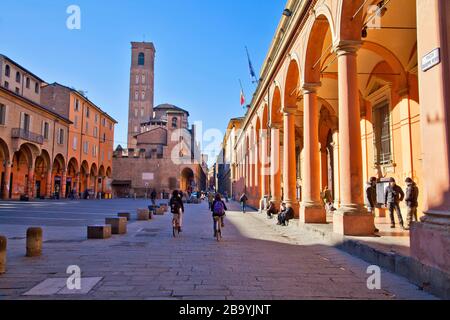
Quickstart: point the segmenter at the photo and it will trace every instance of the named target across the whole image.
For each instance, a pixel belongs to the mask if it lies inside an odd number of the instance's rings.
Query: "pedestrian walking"
[[[406,191],[405,200],[407,207],[407,223],[406,230],[410,230],[411,225],[413,221],[418,222],[418,217],[417,213],[418,203],[419,190],[416,184],[412,179],[413,178],[407,178],[405,181],[407,186]]]
[[[396,211],[400,225],[404,229],[405,229],[401,211],[400,206],[400,202],[404,201],[405,195],[401,187],[396,184],[396,180],[394,178],[390,178],[389,186],[386,188],[385,195],[385,206],[389,209],[391,222],[391,227],[392,229],[396,227],[394,215],[394,211]]]
[[[246,209],[248,198],[245,193],[245,191],[241,196],[239,201],[241,204],[243,213],[246,213]]]
[[[376,177],[372,177],[366,185],[365,192],[365,204],[369,212],[375,215],[375,211],[377,203],[377,190],[376,192],[377,179]],[[374,231],[377,234],[379,231],[376,227]]]

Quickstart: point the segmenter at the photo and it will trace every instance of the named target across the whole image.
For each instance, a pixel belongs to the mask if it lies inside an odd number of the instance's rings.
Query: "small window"
[[[83,152],[86,154],[88,154],[89,146],[89,142],[87,141],[85,141],[83,147]]]
[[[29,114],[23,113],[21,117],[21,125],[20,127],[23,131],[28,132],[29,132],[30,128],[31,118]]]
[[[146,76],[144,75],[142,75],[142,84],[145,84],[146,80]]]
[[[137,108],[133,111],[136,111],[134,113],[135,117],[138,117],[138,109]]]
[[[141,109],[141,117],[144,117],[145,111],[144,109]]]
[[[385,102],[374,107],[373,110],[374,141],[374,147],[375,163],[380,165],[384,165],[388,164],[392,162],[391,142],[391,127],[390,106],[388,102]]]
[[[64,138],[65,134],[64,129],[59,129],[58,144],[63,145],[64,143]]]
[[[19,83],[21,82],[21,76],[20,72],[16,72],[16,82]]]
[[[95,158],[97,155],[97,145],[93,145],[92,150],[92,154]]]
[[[77,99],[75,99],[75,105],[74,103],[75,107],[75,111],[77,111],[78,113],[79,109],[79,100]]]
[[[105,144],[106,140],[106,135],[107,134],[103,133],[103,141]]]
[[[95,114],[95,122],[97,125],[98,121],[98,114]]]
[[[5,125],[6,121],[6,106],[2,104],[0,104],[0,125]]]
[[[98,135],[98,128],[96,127],[94,127],[94,132],[93,130],[94,136],[96,139]]]
[[[77,128],[78,128],[78,116],[75,116],[74,119],[74,127]]]
[[[26,80],[26,88],[29,89],[30,89],[30,82],[31,82],[29,77],[27,77]]]
[[[135,83],[136,85],[139,84],[139,75],[136,75],[135,78]]]
[[[142,91],[141,95],[141,99],[144,100],[145,100],[145,91]]]
[[[142,51],[140,54],[139,52],[138,61],[138,65],[143,66],[145,65],[145,55]]]
[[[8,65],[6,65],[5,70],[5,75],[6,77],[10,77],[10,66]]]
[[[49,138],[49,123],[47,122],[43,122],[43,135],[45,140],[48,140]]]
[[[9,89],[9,82],[5,81],[4,83],[4,87],[7,89]]]
[[[137,101],[139,98],[139,94],[137,90],[135,93],[135,100]]]
[[[77,146],[78,142],[77,136],[74,136],[73,143],[72,147],[75,152],[77,150]]]
[[[109,150],[108,155],[108,160],[111,160],[112,154]]]
[[[15,89],[15,92],[18,96],[20,94],[20,90],[17,86]]]
[[[177,128],[178,124],[178,120],[175,116],[173,119],[172,117],[172,128]]]
[[[89,118],[90,116],[90,109],[88,106],[86,109],[86,117]]]
[[[36,83],[35,86],[35,93],[38,94],[39,94],[39,89],[40,91],[39,84],[40,83]]]
[[[106,125],[106,119],[104,118],[103,117],[102,122],[103,127],[107,126]]]
[[[87,134],[89,130],[89,124],[90,123],[86,122],[85,129],[85,133]]]

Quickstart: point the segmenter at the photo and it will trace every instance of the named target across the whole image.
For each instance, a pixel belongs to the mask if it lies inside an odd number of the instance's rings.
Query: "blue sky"
[[[286,0],[175,0],[171,1],[153,0],[111,1],[101,0],[23,0],[19,1],[3,1],[0,16],[0,52],[15,60],[48,82],[59,82],[88,92],[88,97],[118,121],[115,138],[116,144],[126,144],[130,57],[130,41],[153,41],[157,50],[155,70],[155,105],[162,103],[171,103],[191,111],[190,123],[203,120],[203,129],[216,128],[223,132],[230,118],[243,115],[244,111],[239,104],[239,78],[242,79],[246,96],[249,102],[255,88],[250,79],[244,46],[248,46],[254,67],[258,74],[266,55],[285,5]],[[68,5],[78,5],[81,10],[81,30],[70,30],[66,28],[67,10]]]

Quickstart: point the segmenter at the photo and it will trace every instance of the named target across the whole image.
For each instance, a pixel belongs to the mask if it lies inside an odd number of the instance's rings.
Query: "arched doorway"
[[[37,150],[33,150],[33,146],[27,144],[23,144],[17,152],[15,152],[13,156],[10,185],[10,191],[9,198],[17,200],[23,197],[33,198],[34,194],[34,187],[33,183],[34,179],[34,173],[33,164],[34,166],[33,151],[37,154]]]
[[[66,184],[65,178],[66,170],[65,161],[64,157],[60,154],[58,154],[55,158],[53,162],[52,171],[52,180],[53,184],[52,195],[53,196],[59,199],[60,198],[64,198],[65,196],[65,187],[66,189],[65,182]]]
[[[182,170],[181,177],[181,183],[180,187],[182,191],[191,192],[192,192],[194,187],[195,187],[195,176],[193,170],[190,168],[186,168]]]
[[[80,197],[83,197],[84,199],[83,195],[88,188],[89,175],[89,171],[90,172],[88,163],[85,159],[85,161],[83,161],[80,169],[79,186],[80,184],[79,189]]]
[[[5,140],[0,139],[0,198],[5,199],[9,198],[10,179],[11,173],[9,150],[7,144],[3,141]]]
[[[34,175],[35,179],[34,183],[35,193],[35,198],[45,198],[46,195],[49,194],[49,188],[51,188],[51,169],[50,167],[51,163],[49,154],[46,150],[42,150],[41,155],[38,156],[35,161],[35,169]]]
[[[75,196],[79,189],[79,182],[78,184],[79,176],[79,167],[78,162],[75,158],[71,158],[68,164],[67,173],[67,177],[66,196],[68,197],[71,195]]]

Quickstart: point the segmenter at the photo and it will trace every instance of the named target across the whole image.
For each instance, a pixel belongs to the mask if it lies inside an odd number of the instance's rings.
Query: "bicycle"
[[[216,238],[218,242],[220,242],[222,238],[222,230],[223,216],[214,216],[215,227],[216,233]]]
[[[173,230],[173,237],[176,238],[178,237],[180,232],[179,233],[180,227],[180,214],[173,214],[172,224]]]

